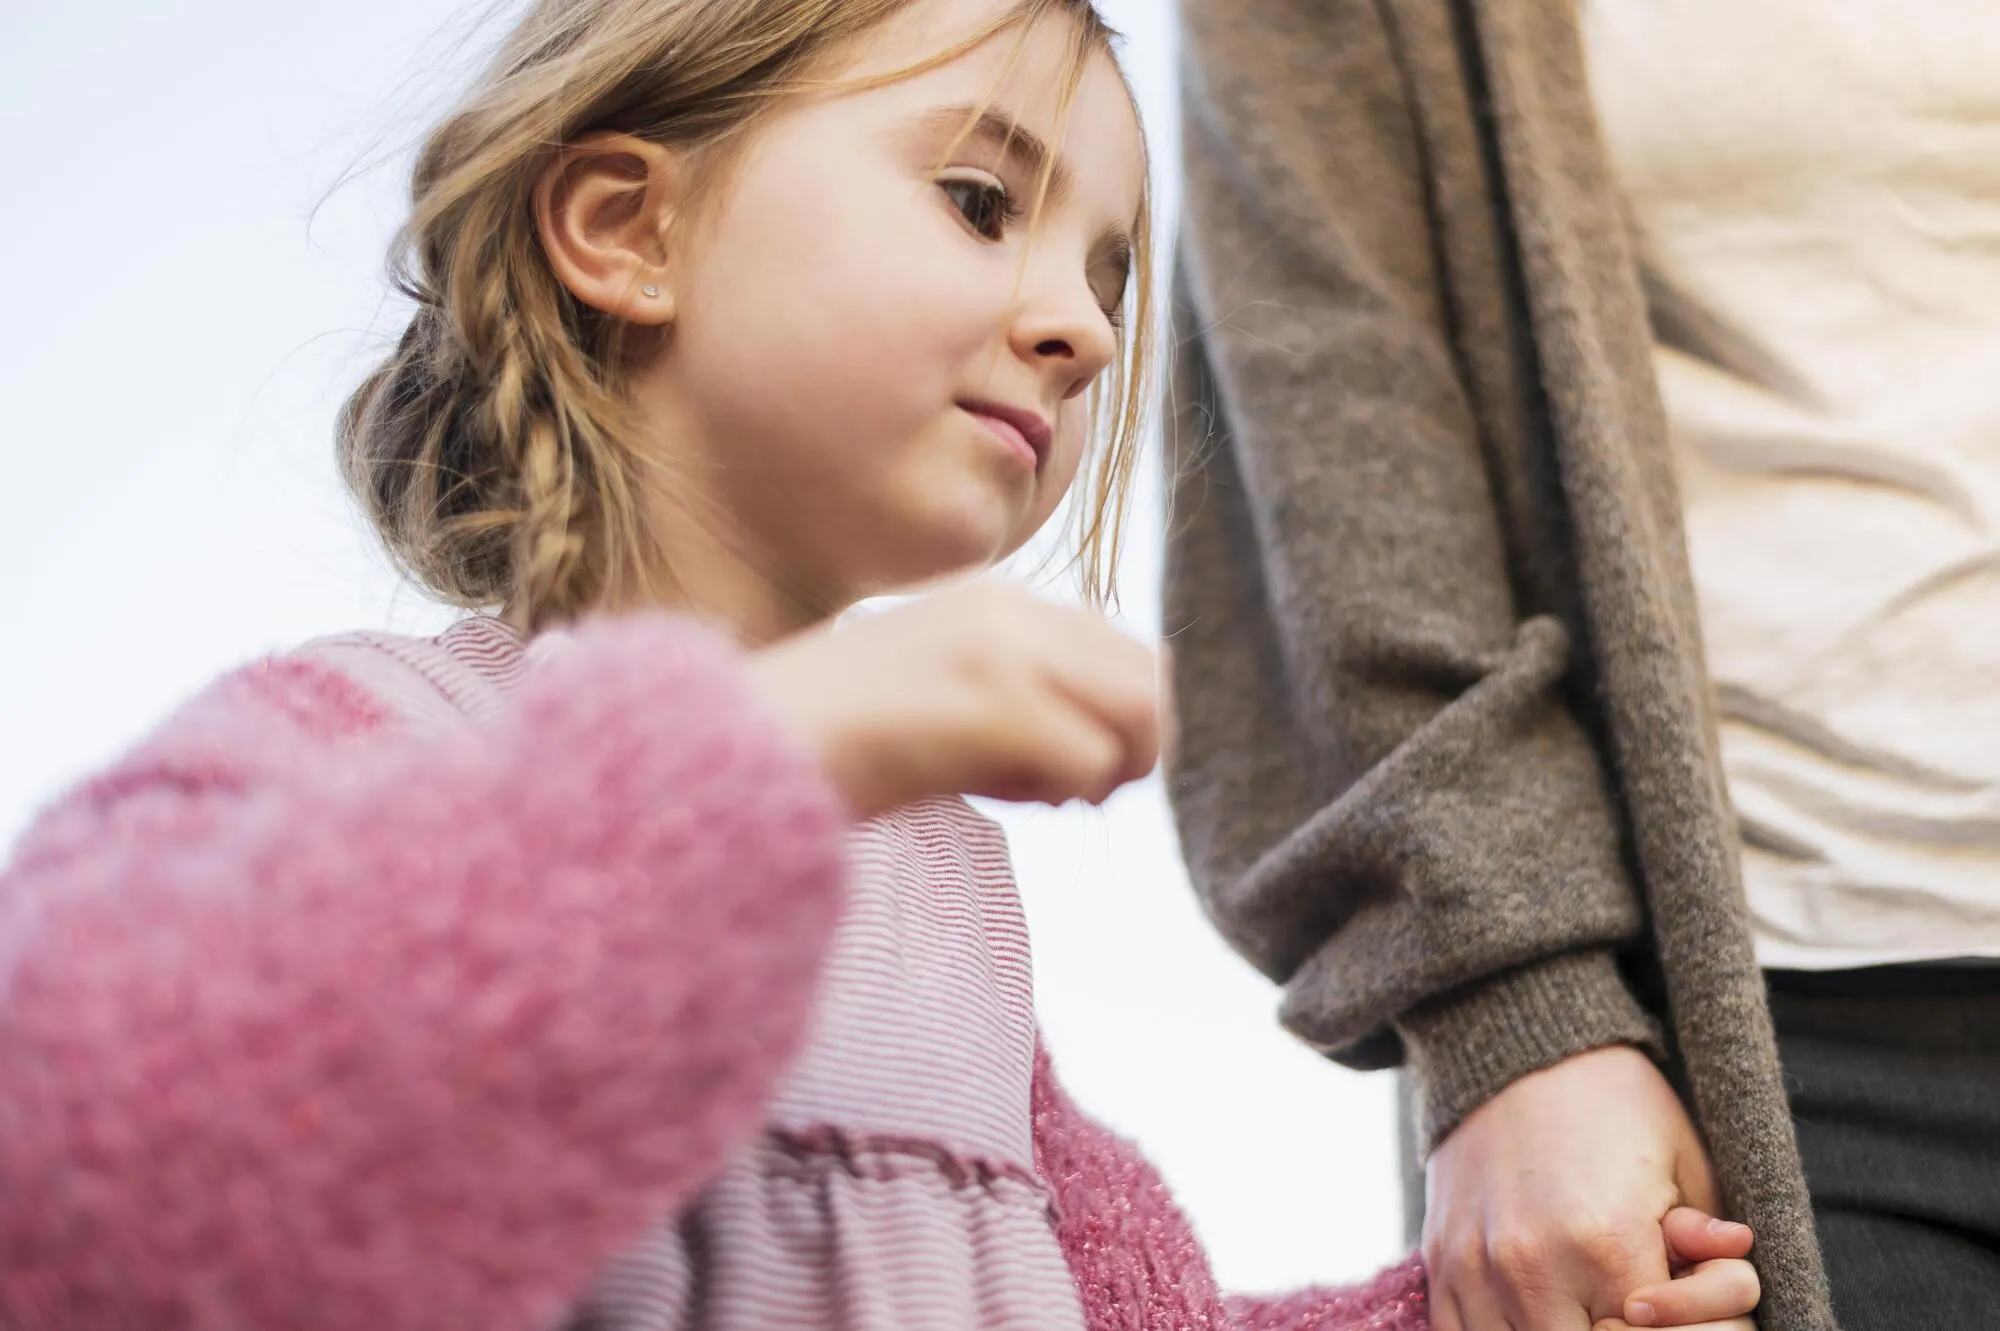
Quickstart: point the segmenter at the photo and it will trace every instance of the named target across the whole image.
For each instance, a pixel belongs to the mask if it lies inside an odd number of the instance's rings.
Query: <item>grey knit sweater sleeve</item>
[[[1655,1041],[1655,1025],[1622,981],[1615,954],[1640,942],[1644,914],[1623,855],[1615,804],[1595,745],[1565,703],[1574,645],[1561,619],[1521,612],[1482,445],[1452,351],[1419,135],[1392,38],[1372,0],[1184,0],[1186,196],[1171,448],[1174,491],[1166,594],[1182,740],[1169,783],[1188,861],[1206,905],[1231,944],[1284,988],[1283,1021],[1301,1037],[1346,1064],[1367,1069],[1407,1059],[1419,1076],[1423,1142],[1433,1144],[1473,1108],[1519,1076],[1594,1046]]]

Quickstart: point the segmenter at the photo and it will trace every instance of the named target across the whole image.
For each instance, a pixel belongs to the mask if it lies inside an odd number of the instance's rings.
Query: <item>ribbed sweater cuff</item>
[[[1517,1079],[1590,1049],[1619,1044],[1639,1046],[1657,1059],[1663,1048],[1658,1025],[1630,993],[1610,952],[1589,951],[1563,955],[1503,973],[1414,1009],[1397,1023],[1417,1086],[1418,1139],[1426,1156],[1467,1114]]]

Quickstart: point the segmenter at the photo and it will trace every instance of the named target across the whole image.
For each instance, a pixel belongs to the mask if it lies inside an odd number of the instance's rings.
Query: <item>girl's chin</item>
[[[885,503],[870,504],[868,514],[815,542],[823,552],[839,551],[848,584],[868,589],[864,595],[899,594],[909,588],[956,579],[991,567],[1020,548],[1038,525],[1029,509],[1031,497],[1001,491],[972,477],[954,488],[933,473],[924,485],[911,485]]]
[[[1018,498],[988,493],[951,509],[933,512],[924,523],[912,524],[911,552],[938,575],[991,565],[1021,546],[1029,535]]]
[[[908,552],[912,557],[897,560],[868,580],[876,588],[869,595],[906,595],[963,579],[989,570],[1017,548],[1017,542],[967,533],[963,539],[936,542],[920,554],[915,551]]]

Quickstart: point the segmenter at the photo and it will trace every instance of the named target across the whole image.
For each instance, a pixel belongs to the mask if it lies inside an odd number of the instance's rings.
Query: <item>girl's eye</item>
[[[1016,218],[1017,210],[1011,197],[1003,186],[993,182],[961,178],[942,181],[940,185],[954,206],[977,233],[987,240],[997,241],[1003,238],[1007,227]]]

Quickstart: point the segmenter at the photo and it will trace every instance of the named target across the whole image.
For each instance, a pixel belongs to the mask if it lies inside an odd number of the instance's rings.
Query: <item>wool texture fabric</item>
[[[1704,1134],[1729,1214],[1756,1229],[1764,1331],[1831,1331],[1833,1316],[1749,920],[1645,299],[1624,204],[1601,139],[1573,3],[1531,0],[1181,0],[1185,182],[1170,449],[1171,499],[1163,629],[1172,646],[1180,745],[1168,783],[1192,877],[1225,939],[1283,989],[1283,1022],[1326,1055],[1358,1068],[1407,1068],[1422,1151],[1521,1076],[1598,1046],[1629,1043],[1659,1057]]]

